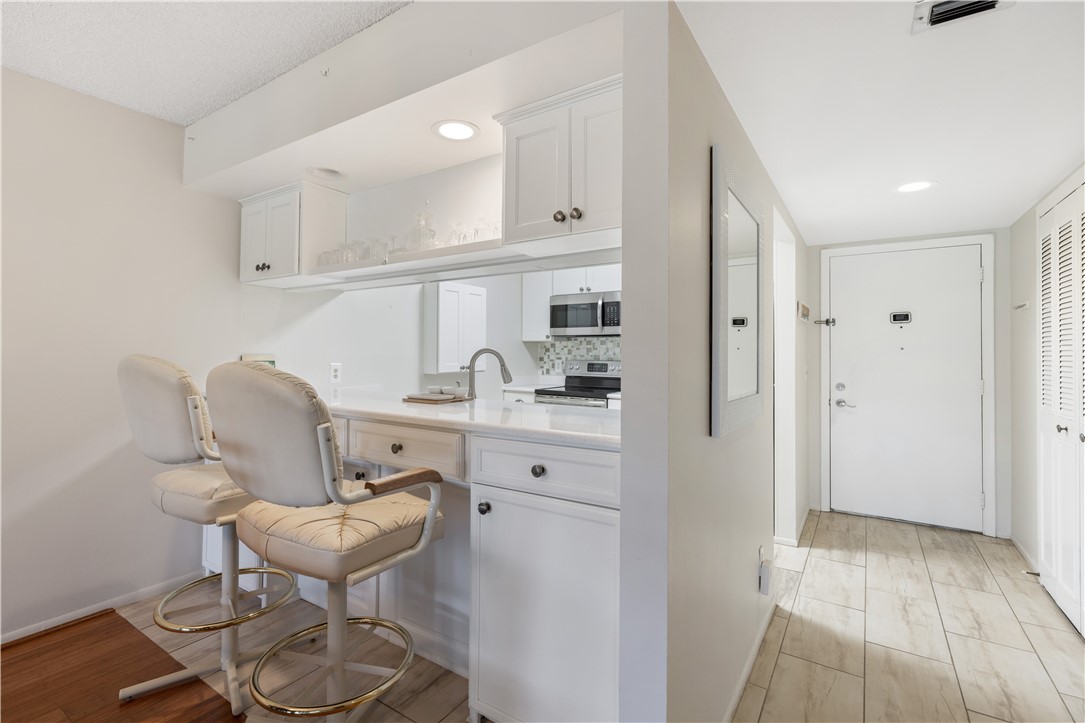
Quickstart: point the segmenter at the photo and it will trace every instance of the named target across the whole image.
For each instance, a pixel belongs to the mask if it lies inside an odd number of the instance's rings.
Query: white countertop
[[[473,401],[434,405],[402,402],[402,394],[374,392],[343,391],[341,404],[329,405],[333,416],[350,417],[444,428],[556,444],[568,444],[612,450],[620,450],[620,411],[594,408],[528,404],[479,399]]]
[[[544,387],[564,386],[565,377],[561,375],[537,375],[533,376],[514,377],[511,383],[503,386],[503,391],[507,391],[519,393],[533,393],[537,388]]]

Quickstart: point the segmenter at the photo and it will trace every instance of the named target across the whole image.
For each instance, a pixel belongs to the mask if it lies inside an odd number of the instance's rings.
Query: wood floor
[[[271,715],[253,703],[247,684],[254,662],[240,666],[246,715],[235,719],[225,696],[225,677],[222,672],[122,704],[117,697],[121,688],[188,667],[211,667],[219,657],[218,633],[184,634],[166,632],[153,624],[152,613],[160,598],[156,597],[102,613],[4,646],[0,656],[2,667],[2,715],[4,722],[131,721],[240,721],[248,717],[261,720],[288,720]],[[467,718],[467,680],[417,655],[404,677],[367,711],[363,720],[398,723],[435,723],[442,721],[464,722]],[[264,649],[288,633],[324,621],[324,610],[298,599],[271,614],[242,626],[241,649]],[[269,666],[266,686],[269,693],[288,701],[293,692],[304,689],[316,666],[282,663]],[[356,659],[376,665],[396,666],[402,658],[402,649],[373,636],[363,643]]]
[[[467,679],[417,655],[405,676],[367,711],[365,720],[398,723],[436,723],[446,721],[464,722],[467,718]],[[218,634],[178,634],[162,630],[153,623],[152,613],[160,598],[153,598],[121,608],[117,611],[148,638],[187,667],[213,666],[219,655]],[[264,617],[243,625],[240,644],[242,649],[265,649],[277,640],[292,632],[325,621],[325,610],[299,599]],[[264,686],[270,695],[289,701],[292,693],[305,688],[316,667],[295,663],[270,665]],[[381,639],[369,639],[355,659],[375,665],[395,666],[402,657],[401,649]],[[255,663],[249,662],[239,667],[246,715],[263,720],[289,720],[268,713],[253,702],[247,682]],[[207,684],[220,693],[225,694],[225,676],[221,672],[204,678]],[[234,721],[227,704],[222,718],[206,717],[202,720]],[[148,674],[139,679],[154,677]]]
[[[123,705],[118,699],[118,690],[128,685],[179,670],[184,667],[114,611],[109,610],[57,629],[5,645],[0,653],[3,674],[0,683],[3,720],[15,722],[118,721],[195,721],[233,720],[228,702],[203,681],[194,681]]]
[[[798,547],[776,546],[778,604],[735,716],[735,721],[1033,721],[1082,721],[1085,716],[1085,643],[1034,577],[1024,573],[1028,565],[1011,542],[975,534],[843,514],[827,513],[810,517]]]

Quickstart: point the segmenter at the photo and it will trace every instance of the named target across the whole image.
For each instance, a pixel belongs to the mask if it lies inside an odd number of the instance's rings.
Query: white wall
[[[1036,268],[1037,244],[1036,231],[1037,211],[1034,206],[1011,226],[1011,306],[1029,301],[1029,308],[1011,312],[1010,318],[1012,379],[1011,384],[1013,419],[1012,452],[1012,538],[1031,561],[1039,560],[1037,462],[1037,426],[1036,415],[1038,403]]]
[[[753,204],[764,211],[764,239],[775,238],[773,207],[787,210],[676,6],[669,6],[669,261],[668,265],[669,363],[665,373],[669,379],[668,613],[667,719],[672,720],[726,720],[735,708],[772,609],[771,598],[757,593],[759,547],[771,558],[773,538],[773,391],[767,383],[761,396],[762,413],[749,425],[717,439],[708,436],[708,325],[709,195],[708,148],[720,144]],[[764,313],[763,380],[772,379],[773,339],[773,244],[766,242],[762,259],[760,299]],[[627,246],[622,255],[628,265],[631,251]],[[623,351],[628,357],[628,340],[623,339]]]
[[[115,369],[120,357],[140,351],[180,362],[201,382],[212,367],[246,352],[274,352],[280,367],[305,377],[326,393],[329,361],[342,361],[345,386],[381,384],[396,392],[421,388],[421,286],[343,293],[291,293],[238,283],[239,204],[181,187],[182,128],[4,69],[3,74],[3,266],[2,634],[6,636],[148,594],[166,581],[192,574],[200,567],[199,527],[160,514],[148,501],[148,478],[165,468],[145,459],[134,447],[116,388]],[[504,353],[514,374],[534,374],[535,350],[519,341],[520,288],[518,276],[473,281],[489,288],[488,325],[491,343]],[[482,394],[497,397],[501,385],[496,364],[478,376]]]
[[[236,202],[187,191],[180,186],[183,128],[3,69],[3,342],[2,607],[4,635],[194,571],[199,565],[199,528],[159,514],[149,502],[148,479],[162,467],[143,458],[133,446],[115,382],[116,364],[125,353],[146,352],[183,362],[201,379],[212,366],[251,348],[274,323],[296,321],[303,311],[275,303],[276,292],[242,287],[237,281],[239,214]]]

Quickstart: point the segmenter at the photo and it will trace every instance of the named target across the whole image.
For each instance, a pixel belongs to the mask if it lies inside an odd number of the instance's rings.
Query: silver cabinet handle
[[[847,403],[845,399],[841,398],[835,401],[835,405],[840,408],[855,408],[857,405],[851,405]]]
[[[582,212],[579,208],[575,207],[571,209],[570,216],[573,220],[577,220],[582,218]]]
[[[485,501],[478,503],[477,508],[479,514],[484,515],[489,513],[493,509],[490,503]]]
[[[1083,443],[1085,443],[1085,433],[1080,433],[1079,436],[1079,440]]]
[[[1057,433],[1059,433],[1068,432],[1069,428],[1068,426],[1057,425],[1056,428]]]
[[[538,478],[542,477],[546,472],[545,466],[538,464],[531,466],[531,473],[533,477]]]
[[[564,212],[558,209],[553,215],[553,220],[556,222],[561,223],[566,220],[566,216]]]

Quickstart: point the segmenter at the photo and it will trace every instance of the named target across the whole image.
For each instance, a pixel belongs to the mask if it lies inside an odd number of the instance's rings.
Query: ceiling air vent
[[[1012,0],[922,0],[916,3],[913,17],[912,30],[913,34],[925,31],[932,27],[989,11],[1006,8],[1014,4]]]

